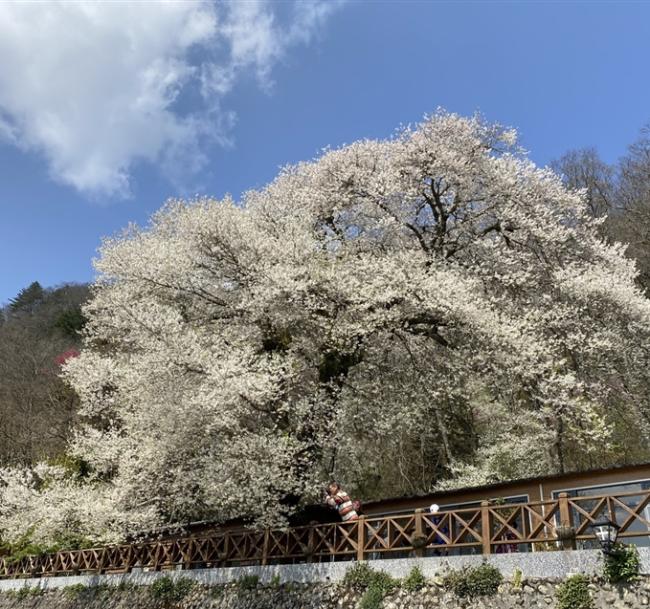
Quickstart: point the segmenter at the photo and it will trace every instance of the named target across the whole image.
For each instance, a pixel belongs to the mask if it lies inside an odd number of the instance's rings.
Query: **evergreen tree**
[[[17,296],[10,300],[10,310],[13,312],[17,312],[21,311],[30,312],[37,306],[43,302],[45,293],[42,287],[38,281],[35,281],[27,287],[20,290]]]

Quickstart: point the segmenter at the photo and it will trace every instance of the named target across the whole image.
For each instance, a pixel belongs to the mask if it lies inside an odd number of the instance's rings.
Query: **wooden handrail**
[[[15,562],[0,557],[0,578],[70,575],[76,573],[108,573],[127,572],[135,568],[147,570],[183,569],[339,560],[361,560],[395,556],[420,556],[445,554],[468,550],[487,554],[515,548],[527,551],[535,544],[552,544],[571,550],[580,541],[595,539],[589,526],[605,516],[617,520],[622,538],[650,536],[650,521],[643,515],[650,502],[650,491],[576,497],[561,493],[557,499],[524,503],[495,505],[485,501],[479,506],[443,511],[433,514],[419,510],[386,516],[362,517],[355,521],[292,528],[256,530],[245,529],[218,531],[209,535],[66,551],[25,557]]]

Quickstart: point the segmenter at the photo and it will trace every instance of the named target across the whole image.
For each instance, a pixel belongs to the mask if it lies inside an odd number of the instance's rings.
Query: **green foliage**
[[[271,579],[268,585],[272,588],[279,588],[281,583],[281,579],[279,574],[275,574]]]
[[[0,542],[0,554],[7,564],[13,564],[29,556],[35,556],[43,554],[47,552],[47,548],[33,543],[30,539],[34,530],[30,529],[21,537],[13,543]]]
[[[384,593],[381,588],[374,586],[370,586],[366,591],[362,597],[359,604],[359,609],[380,609],[384,598]]]
[[[114,586],[108,583],[98,583],[100,584],[93,585],[92,589],[95,593],[99,595],[104,594],[109,594],[115,590]]]
[[[18,600],[22,600],[31,597],[40,596],[44,594],[45,592],[44,588],[37,586],[32,587],[28,586],[24,586],[17,590],[9,591],[10,596]]]
[[[224,586],[220,585],[216,585],[218,586],[213,586],[209,588],[209,594],[211,598],[216,599],[220,598],[223,596],[224,592]]]
[[[259,576],[255,575],[244,575],[236,582],[240,590],[252,590],[256,588],[259,584]]]
[[[632,545],[617,544],[610,555],[605,556],[604,562],[603,575],[606,581],[610,583],[627,582],[633,581],[637,579],[639,574],[640,561],[638,552],[636,546]]]
[[[356,562],[352,567],[347,570],[342,581],[343,585],[350,588],[359,589],[366,589],[370,584],[373,579],[375,573],[366,562]]]
[[[558,602],[557,609],[593,609],[594,604],[588,588],[589,580],[585,575],[573,575],[560,584],[556,592],[556,597]]]
[[[168,576],[155,580],[149,589],[151,596],[156,599],[167,603],[178,602],[182,601],[189,593],[195,585],[194,581],[188,578],[182,578],[174,579]]]
[[[46,290],[36,284],[24,290],[8,305],[0,308],[0,360],[3,366],[3,377],[0,386],[0,433],[5,439],[0,448],[0,464],[5,465],[32,465],[64,452],[73,422],[77,419],[78,396],[59,376],[61,363],[80,349],[81,337],[75,330],[82,305],[89,297],[88,286],[68,285]],[[30,404],[29,425],[24,424],[24,404]]]
[[[87,586],[81,583],[65,586],[64,591],[67,596],[71,598],[75,598],[79,596],[87,590],[89,590]]]
[[[484,563],[479,566],[473,567],[468,567],[458,570],[452,570],[445,574],[443,581],[443,586],[446,590],[453,591],[458,597],[467,597],[471,598],[481,596],[490,596],[496,594],[499,586],[503,580],[503,576],[497,568],[487,563]]]
[[[67,531],[56,536],[53,544],[47,547],[46,552],[51,553],[64,550],[78,550],[91,548],[97,545],[95,542],[82,535]]]
[[[70,550],[87,549],[97,545],[84,536],[72,533],[63,533],[56,537],[52,544],[45,546],[34,543],[31,539],[33,531],[29,529],[24,535],[13,543],[0,542],[0,554],[7,564],[14,564],[29,556],[37,556],[45,554],[52,553],[62,550]]]
[[[360,609],[379,609],[384,597],[397,588],[399,582],[383,571],[376,571],[370,568],[366,562],[356,562],[346,573],[343,579],[343,585],[359,590],[365,590],[360,602]]]
[[[374,577],[370,584],[369,589],[376,588],[382,591],[384,595],[388,594],[396,589],[399,585],[399,581],[390,576],[389,574],[383,571],[376,571]]]
[[[77,340],[86,322],[86,320],[80,308],[74,308],[68,309],[60,313],[53,323],[53,327],[58,329],[65,335]]]
[[[426,584],[426,580],[419,567],[418,566],[414,566],[409,573],[402,583],[402,587],[409,592],[413,592],[418,590],[422,588]]]
[[[513,574],[512,585],[515,590],[520,590],[522,587],[523,574],[521,570],[522,569],[516,568]]]
[[[12,312],[24,311],[29,312],[43,301],[45,293],[39,282],[34,282],[27,287],[19,291],[18,295],[14,298],[10,300],[10,308]]]

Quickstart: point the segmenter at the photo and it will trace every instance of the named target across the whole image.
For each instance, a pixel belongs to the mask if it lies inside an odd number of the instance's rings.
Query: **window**
[[[468,509],[475,509],[481,507],[481,501],[473,501],[471,502],[448,504],[440,504],[440,512]],[[497,500],[503,505],[514,504],[528,503],[529,499],[528,494],[508,497],[491,497],[492,501]],[[481,547],[467,547],[463,548],[455,548],[450,550],[446,555],[456,555],[479,554],[483,551]],[[519,544],[515,546],[518,552],[526,552],[530,550],[529,544]],[[465,541],[471,542],[475,540],[467,535]],[[521,523],[514,522],[516,527],[521,527]]]
[[[616,483],[604,485],[583,487],[553,491],[552,496],[556,500],[561,492],[565,492],[571,497],[579,498],[583,497],[609,495],[617,496],[618,501],[633,510],[643,501],[650,489],[650,480],[635,481]],[[632,543],[639,546],[650,546],[650,537],[648,536],[650,519],[650,506],[646,506],[639,514],[640,518],[636,518],[626,529],[626,534],[638,532],[639,536],[626,536],[623,540],[627,543]],[[629,511],[620,505],[614,504],[613,511],[614,518],[619,525],[624,523],[631,515]],[[580,508],[592,513],[598,506],[598,499],[586,499],[580,502]],[[582,549],[595,548],[600,547],[595,540],[578,540],[578,547]],[[573,507],[572,514],[574,526],[584,522],[585,517]],[[594,515],[598,519],[610,517],[606,508],[600,510]],[[592,531],[584,531],[588,534]]]

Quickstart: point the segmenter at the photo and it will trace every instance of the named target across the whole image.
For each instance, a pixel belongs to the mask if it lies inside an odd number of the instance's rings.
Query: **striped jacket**
[[[335,495],[328,496],[326,500],[327,504],[336,509],[344,522],[357,519],[358,515],[349,496],[343,490],[339,490]]]

